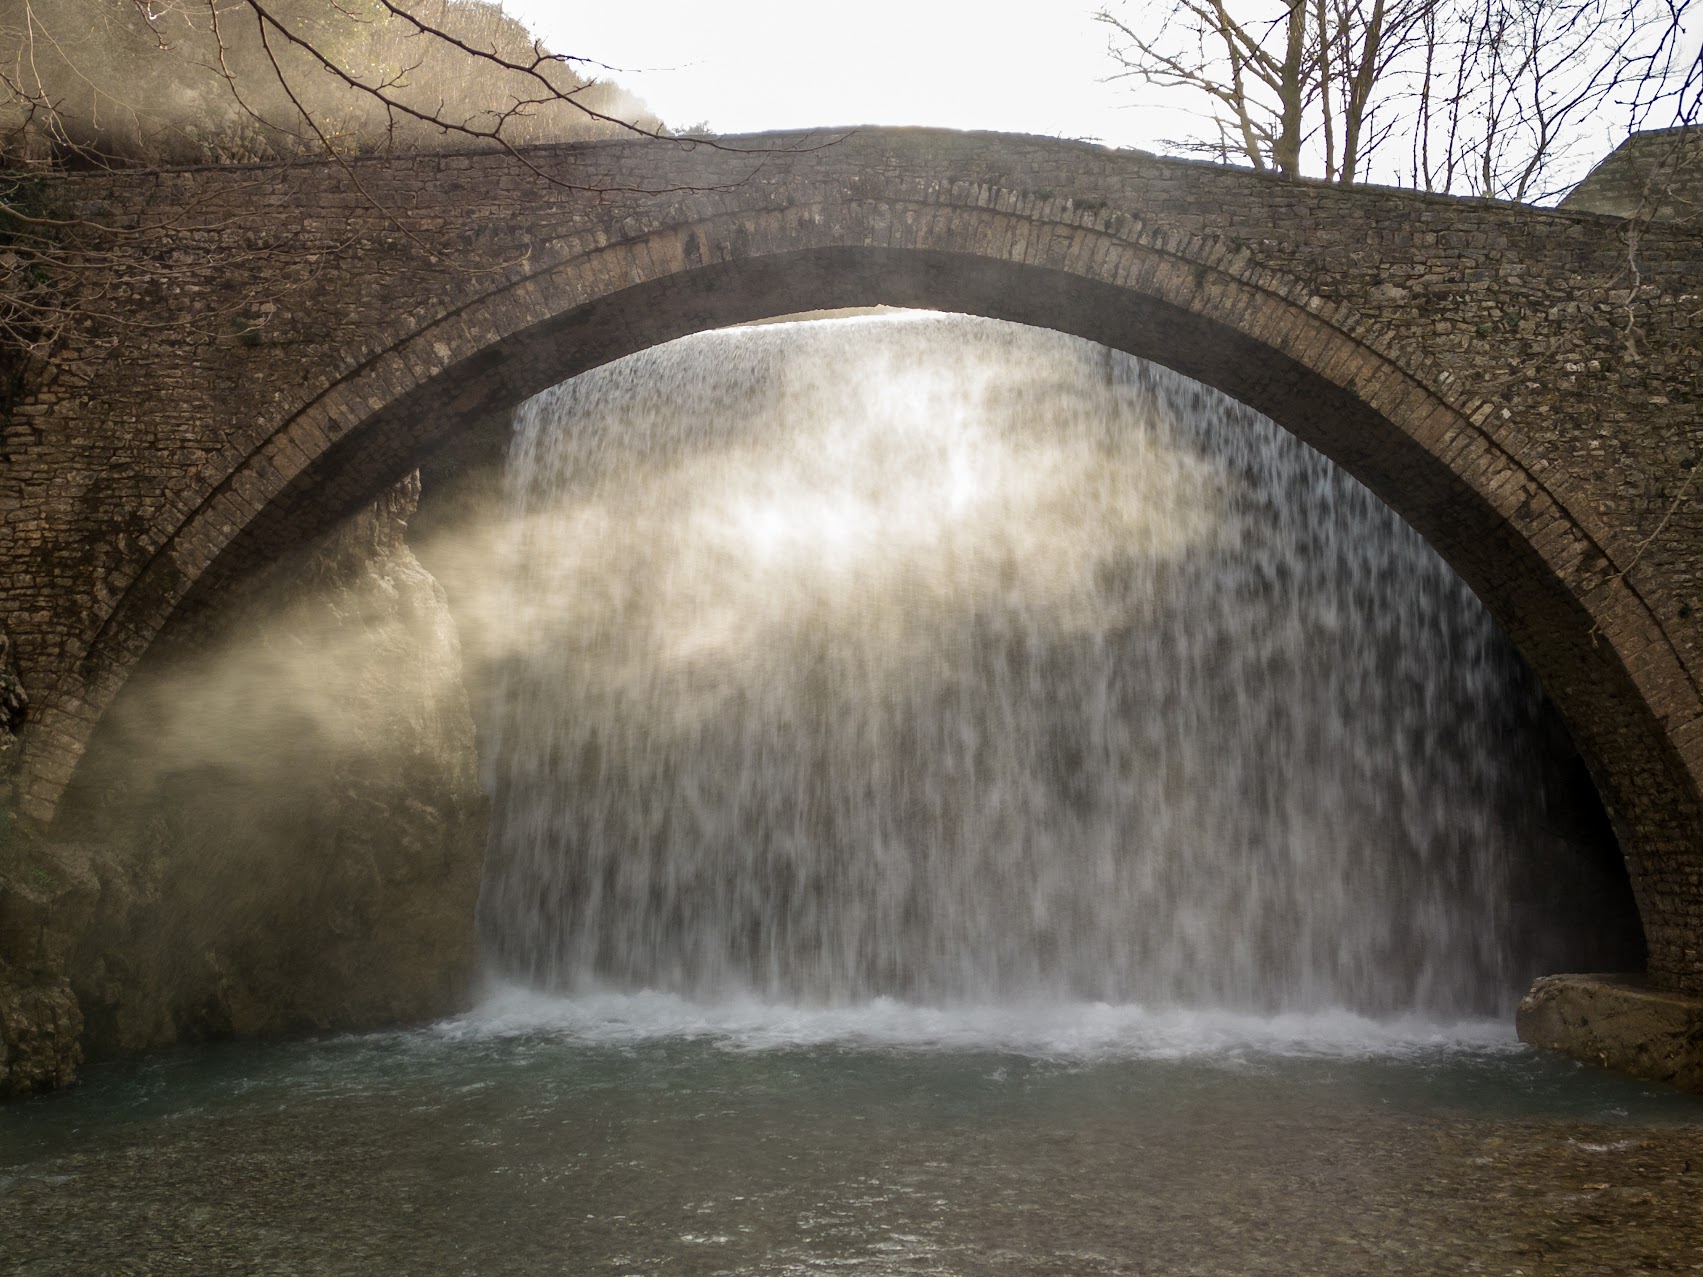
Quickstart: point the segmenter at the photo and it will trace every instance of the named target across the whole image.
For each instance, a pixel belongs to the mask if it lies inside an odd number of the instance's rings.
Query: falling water
[[[1277,1011],[1458,1014],[1503,1010],[1531,962],[1532,922],[1513,913],[1515,862],[1535,819],[1527,747],[1534,696],[1480,604],[1418,537],[1349,477],[1254,412],[1166,370],[1057,334],[941,315],[753,327],[706,334],[623,360],[542,394],[520,410],[507,474],[513,533],[489,763],[496,811],[481,923],[497,971],[549,991],[640,990],[840,1005],[880,996],[929,1005],[1044,999]]]

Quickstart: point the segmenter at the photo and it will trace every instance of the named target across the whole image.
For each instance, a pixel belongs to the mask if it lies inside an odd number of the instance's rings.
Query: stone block
[[[1515,1025],[1521,1042],[1703,1096],[1703,997],[1655,989],[1644,976],[1604,974],[1564,974],[1539,977],[1519,1006]]]

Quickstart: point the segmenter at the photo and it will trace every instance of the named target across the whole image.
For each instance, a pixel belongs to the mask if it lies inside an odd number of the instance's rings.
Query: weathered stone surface
[[[82,1058],[82,1014],[66,975],[68,958],[91,920],[99,888],[87,850],[75,846],[49,846],[22,829],[0,830],[0,1098],[49,1089],[72,1082]]]
[[[141,675],[118,705],[77,801],[79,831],[101,844],[99,905],[67,967],[87,1022],[85,1040],[92,1057],[139,1050],[178,1040],[376,1026],[449,1013],[465,1005],[476,966],[474,915],[484,837],[484,809],[455,632],[440,589],[401,540],[418,485],[408,484],[250,587],[234,617]]]
[[[83,1021],[75,994],[64,979],[21,983],[9,980],[0,972],[0,1099],[66,1086],[74,1081],[83,1056],[80,1041]]]
[[[4,628],[0,628],[0,811],[11,812],[16,806],[11,786],[13,774],[20,757],[19,735],[23,727],[28,707],[28,697],[12,659],[11,641]]]
[[[1541,679],[1585,757],[1625,850],[1658,982],[1703,993],[1703,500],[1694,477],[1703,466],[1703,236],[1694,228],[1368,187],[1348,189],[1056,140],[875,128],[848,136],[596,144],[276,167],[73,174],[52,192],[64,211],[129,228],[113,246],[142,265],[87,301],[87,316],[32,375],[0,432],[0,604],[31,699],[19,804],[35,820],[52,821],[96,725],[158,637],[393,484],[470,423],[587,367],[704,327],[817,308],[887,304],[972,312],[1076,334],[1166,364],[1249,403],[1344,465],[1414,525],[1485,600]]]
[[[1694,220],[1703,209],[1703,128],[1674,128],[1638,132],[1592,169],[1585,179],[1560,203],[1562,208],[1658,221]]]
[[[1516,1024],[1520,1039],[1531,1045],[1558,1051],[1578,1059],[1703,1095],[1703,998],[1656,989],[1642,976],[1567,974],[1539,978],[1519,1007]]]

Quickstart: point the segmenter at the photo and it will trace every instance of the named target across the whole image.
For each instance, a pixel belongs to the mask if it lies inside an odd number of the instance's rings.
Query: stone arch
[[[970,206],[901,199],[854,199],[720,212],[605,243],[571,244],[428,319],[330,385],[281,410],[260,444],[233,458],[221,481],[169,533],[118,598],[81,662],[86,678],[64,685],[32,734],[26,765],[36,814],[50,817],[98,717],[170,617],[393,483],[470,415],[506,406],[589,367],[696,330],[808,309],[885,303],[966,312],[1056,329],[1163,363],[1252,405],[1344,466],[1408,520],[1470,583],[1525,653],[1573,728],[1616,822],[1644,919],[1654,975],[1677,987],[1703,989],[1703,957],[1695,938],[1703,828],[1703,700],[1653,612],[1619,572],[1633,549],[1615,545],[1593,510],[1568,500],[1498,438],[1489,402],[1455,393],[1419,347],[1224,244],[1038,194],[984,187]]]

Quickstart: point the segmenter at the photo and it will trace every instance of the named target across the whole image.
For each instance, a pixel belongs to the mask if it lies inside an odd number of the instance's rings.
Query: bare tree
[[[1426,48],[1448,59],[1437,77],[1420,77],[1414,90],[1421,127],[1412,130],[1411,184],[1430,190],[1447,190],[1519,200],[1549,197],[1570,184],[1551,175],[1580,140],[1580,126],[1604,108],[1622,113],[1628,127],[1676,122],[1688,109],[1681,86],[1674,83],[1689,0],[1463,0],[1435,17]],[[1658,115],[1665,103],[1672,115]]]
[[[1298,176],[1308,165],[1304,150],[1317,150],[1327,178],[1352,183],[1362,162],[1378,104],[1373,91],[1395,62],[1411,49],[1426,0],[1302,0],[1257,8],[1230,0],[1176,0],[1158,27],[1146,35],[1109,10],[1098,15],[1115,32],[1111,49],[1123,69],[1118,75],[1204,99],[1216,138],[1183,140],[1181,147],[1227,158],[1233,153],[1258,168]]]
[[[145,159],[157,163],[270,159],[325,152],[341,155],[451,143],[498,145],[660,131],[660,123],[618,89],[596,78],[599,65],[546,50],[496,5],[470,0],[38,0],[22,0],[16,18],[0,21],[0,151],[11,164]]]
[[[323,158],[345,164],[354,189],[363,190],[352,156],[453,146],[501,148],[531,167],[522,148],[532,143],[626,136],[662,139],[673,135],[638,102],[602,77],[612,69],[582,57],[554,53],[488,0],[14,0],[15,9],[0,8],[0,408],[21,371],[82,310],[123,295],[129,275],[159,276],[161,264],[137,261],[126,249],[127,230],[68,217],[54,207],[44,174],[68,167],[137,163],[169,164]],[[570,185],[560,174],[532,166],[541,182]],[[737,149],[696,134],[687,145]],[[74,272],[81,282],[74,291],[59,286]],[[217,270],[221,264],[207,259],[189,270]]]
[[[1208,129],[1179,146],[1291,175],[1309,173],[1346,184],[1370,177],[1425,188],[1529,201],[1560,190],[1559,166],[1597,115],[1616,112],[1630,129],[1697,115],[1698,65],[1686,61],[1687,22],[1697,0],[1173,0],[1157,26],[1106,9],[1097,16],[1112,29],[1111,51],[1121,70],[1115,74],[1177,94],[1207,120]]]

